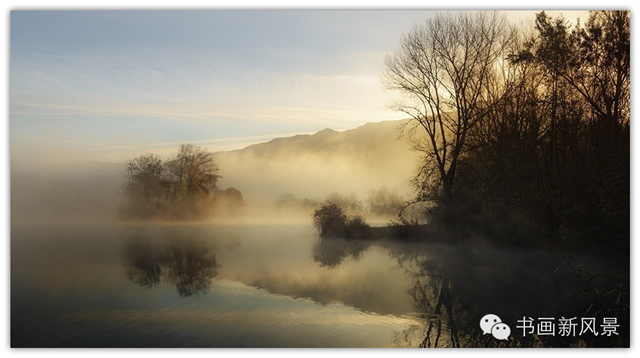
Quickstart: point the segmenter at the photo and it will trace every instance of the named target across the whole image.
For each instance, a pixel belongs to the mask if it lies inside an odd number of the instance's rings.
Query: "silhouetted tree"
[[[214,163],[212,153],[204,148],[188,144],[184,144],[179,147],[178,154],[168,161],[163,162],[161,158],[154,154],[146,154],[125,163],[126,167],[124,173],[126,180],[124,188],[124,192],[127,202],[121,212],[124,217],[131,218],[178,218],[191,219],[205,217],[214,206],[215,199],[214,194],[217,183],[220,178],[218,166]]]
[[[579,244],[628,252],[629,239],[630,141],[629,119],[630,64],[630,24],[628,11],[592,11],[584,27],[570,24],[561,16],[552,19],[543,12],[537,14],[534,27],[516,32],[496,13],[437,16],[403,37],[400,49],[386,60],[385,80],[388,87],[399,90],[406,99],[395,107],[411,116],[412,120],[402,130],[414,148],[425,153],[414,182],[418,191],[416,200],[430,199],[429,192],[438,190],[447,200],[429,210],[432,218],[459,228],[462,223],[482,225],[495,236],[510,240],[529,240],[567,246]]]
[[[454,13],[440,13],[420,25],[416,25],[410,33],[403,36],[400,47],[394,54],[386,58],[384,77],[387,88],[401,92],[405,100],[394,105],[396,109],[409,115],[411,120],[402,128],[414,149],[424,153],[422,166],[416,178],[416,186],[422,194],[439,187],[445,200],[453,197],[453,186],[460,157],[467,150],[466,141],[470,130],[477,124],[485,119],[492,108],[498,102],[497,95],[493,92],[497,78],[496,66],[505,56],[504,50],[508,41],[513,40],[504,15],[497,12]]]
[[[561,16],[553,19],[542,12],[536,16],[535,34],[509,56],[508,71],[515,74],[509,94],[492,115],[490,126],[479,126],[483,133],[475,130],[471,145],[482,150],[471,152],[465,163],[463,185],[468,195],[465,200],[476,200],[481,211],[492,214],[504,224],[511,217],[517,233],[537,227],[561,238],[567,243],[580,239],[599,244],[616,242],[624,247],[628,245],[629,201],[629,13],[625,11],[592,11],[584,29],[578,24],[572,28]]]
[[[343,236],[347,231],[347,224],[348,218],[343,209],[333,203],[328,203],[326,204],[322,204],[313,214],[313,221],[314,225],[318,230],[321,236]]]
[[[126,215],[145,217],[152,215],[160,206],[164,204],[163,197],[163,168],[162,161],[157,155],[151,154],[144,154],[139,157],[126,162],[124,174],[126,181],[124,187],[124,192],[127,199],[127,203],[123,210]]]
[[[166,176],[169,184],[169,193],[173,206],[181,208],[178,210],[174,210],[174,215],[181,217],[199,217],[212,208],[213,202],[212,194],[220,177],[219,173],[219,169],[214,162],[212,153],[204,148],[195,146],[190,144],[181,144],[177,155],[166,163],[167,172]]]

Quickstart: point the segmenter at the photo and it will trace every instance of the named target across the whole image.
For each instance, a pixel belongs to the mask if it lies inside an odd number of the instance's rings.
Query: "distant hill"
[[[415,163],[415,154],[404,140],[398,140],[398,127],[402,121],[385,121],[377,123],[369,123],[354,129],[338,132],[328,128],[311,135],[297,135],[292,137],[278,138],[265,143],[253,145],[241,150],[215,153],[215,159],[219,166],[223,177],[221,186],[234,186],[243,192],[248,200],[259,197],[271,200],[285,193],[292,193],[299,197],[322,198],[334,191],[345,194],[355,192],[362,200],[367,189],[385,186],[398,189],[402,194],[409,191],[408,181],[411,179]]]

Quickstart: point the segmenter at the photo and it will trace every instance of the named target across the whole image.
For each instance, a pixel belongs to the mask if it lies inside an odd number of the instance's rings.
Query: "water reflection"
[[[319,241],[311,226],[122,225],[118,226],[86,226],[12,229],[12,253],[11,321],[13,346],[147,346],[236,346],[289,346],[359,347],[378,346],[443,347],[613,345],[628,345],[628,301],[621,295],[619,312],[614,308],[620,294],[607,286],[612,280],[604,276],[590,279],[608,266],[574,255],[570,265],[563,265],[565,257],[554,253],[524,249],[497,248],[488,245],[402,244],[385,241],[347,242],[343,240]],[[596,317],[618,317],[620,337],[597,337],[563,342],[561,337],[523,338],[516,321],[524,315],[535,317],[588,317],[600,310]],[[511,326],[513,339],[503,343],[481,333],[477,321],[487,313],[495,313]],[[581,283],[586,281],[594,294],[606,297],[596,301]],[[585,276],[578,280],[572,268]],[[623,286],[628,293],[628,281]]]
[[[407,283],[399,270],[388,270],[394,266],[381,247],[370,247],[356,263],[347,257],[337,269],[320,268],[311,256],[316,236],[311,226],[286,226],[266,225],[242,226],[133,224],[129,225],[95,225],[13,229],[12,256],[11,344],[15,347],[368,347],[389,346],[394,331],[403,331],[413,320],[399,317],[411,310],[411,303],[405,292]]]
[[[175,286],[181,298],[207,292],[213,278],[218,275],[218,265],[215,254],[210,248],[208,244],[203,242],[177,241],[172,241],[162,244],[153,243],[143,237],[138,237],[130,240],[125,249],[126,263],[126,272],[128,280],[142,287],[155,287],[164,282]]]
[[[629,284],[614,274],[582,275],[567,264],[566,257],[557,253],[531,249],[501,248],[488,245],[427,244],[403,244],[387,242],[354,242],[320,239],[313,248],[314,259],[320,266],[337,267],[346,259],[357,261],[370,245],[383,246],[411,283],[407,293],[413,301],[418,323],[394,335],[394,345],[401,347],[514,347],[629,346],[629,305],[619,300],[628,296]],[[620,325],[619,336],[550,336],[524,335],[516,327],[523,316],[532,317],[595,317],[600,323],[604,317],[616,317]],[[499,341],[483,333],[479,326],[480,318],[489,313],[498,314],[512,329],[510,340]],[[589,257],[584,256],[581,260],[595,272],[612,273],[611,266]]]
[[[396,334],[395,341],[397,346],[417,346],[422,348],[439,347],[468,347],[491,346],[493,342],[491,337],[483,336],[479,329],[473,316],[482,315],[484,303],[480,301],[483,297],[481,290],[474,286],[474,282],[484,282],[487,287],[492,286],[486,278],[482,279],[473,276],[484,266],[475,266],[467,257],[464,262],[459,257],[452,257],[449,249],[444,247],[434,247],[429,250],[419,245],[399,245],[389,248],[389,254],[396,260],[398,265],[412,281],[412,286],[407,292],[414,302],[414,306],[422,319],[420,323]],[[471,307],[462,306],[465,299],[460,296],[464,293],[469,293],[474,301]],[[456,283],[453,279],[459,270],[465,271],[463,282]],[[498,345],[510,345],[497,341]]]
[[[592,276],[589,282],[569,271],[560,271],[556,269],[563,266],[564,256],[554,253],[529,249],[501,248],[483,245],[474,246],[456,245],[394,245],[389,248],[389,254],[397,260],[398,264],[413,281],[413,286],[408,291],[423,319],[421,324],[396,335],[396,343],[401,346],[405,345],[425,347],[518,347],[623,346],[628,345],[628,311],[608,297],[591,297],[583,293],[588,290],[598,291],[598,287],[602,288],[615,284],[614,277],[604,275]],[[558,335],[540,336],[531,334],[524,336],[516,323],[524,316],[536,318],[541,317],[594,317],[601,322],[603,317],[617,317],[621,329],[618,336],[562,336]],[[501,341],[483,333],[478,324],[482,316],[491,313],[498,314],[511,328],[512,334],[509,340]],[[562,281],[571,284],[558,285],[553,275],[564,276]],[[602,272],[601,263],[593,261],[588,265]],[[600,312],[588,311],[594,304],[603,308]]]
[[[358,261],[371,244],[371,241],[359,240],[348,240],[330,237],[324,238],[320,237],[313,247],[313,259],[322,267],[335,268],[341,264],[346,260]]]

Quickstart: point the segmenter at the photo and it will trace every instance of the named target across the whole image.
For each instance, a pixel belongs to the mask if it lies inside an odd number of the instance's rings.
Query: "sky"
[[[145,152],[170,155],[180,143],[194,143],[216,151],[237,149],[278,137],[314,132],[327,128],[342,130],[356,127],[368,122],[402,119],[403,115],[387,108],[396,94],[384,90],[381,78],[384,56],[394,52],[402,34],[408,32],[414,24],[433,16],[433,11],[341,11],[243,10],[165,11],[12,11],[10,21],[10,140],[12,165],[20,163],[83,162],[87,161],[120,162]],[[512,11],[507,14],[513,22],[533,21],[535,11]],[[588,13],[561,11],[570,22],[579,17],[585,20]]]

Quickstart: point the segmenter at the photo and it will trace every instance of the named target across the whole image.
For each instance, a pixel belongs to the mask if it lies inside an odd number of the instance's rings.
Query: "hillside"
[[[263,199],[271,201],[285,193],[291,193],[299,197],[322,198],[334,191],[344,194],[356,193],[362,200],[367,189],[385,186],[398,189],[402,194],[409,191],[408,182],[413,174],[415,153],[411,151],[405,141],[397,139],[400,121],[386,121],[378,123],[369,123],[357,128],[340,132],[329,129],[325,129],[312,135],[297,135],[292,137],[280,138],[264,143],[253,145],[241,150],[215,153],[215,159],[221,170],[222,175],[221,186],[234,186],[241,190],[249,201]]]

